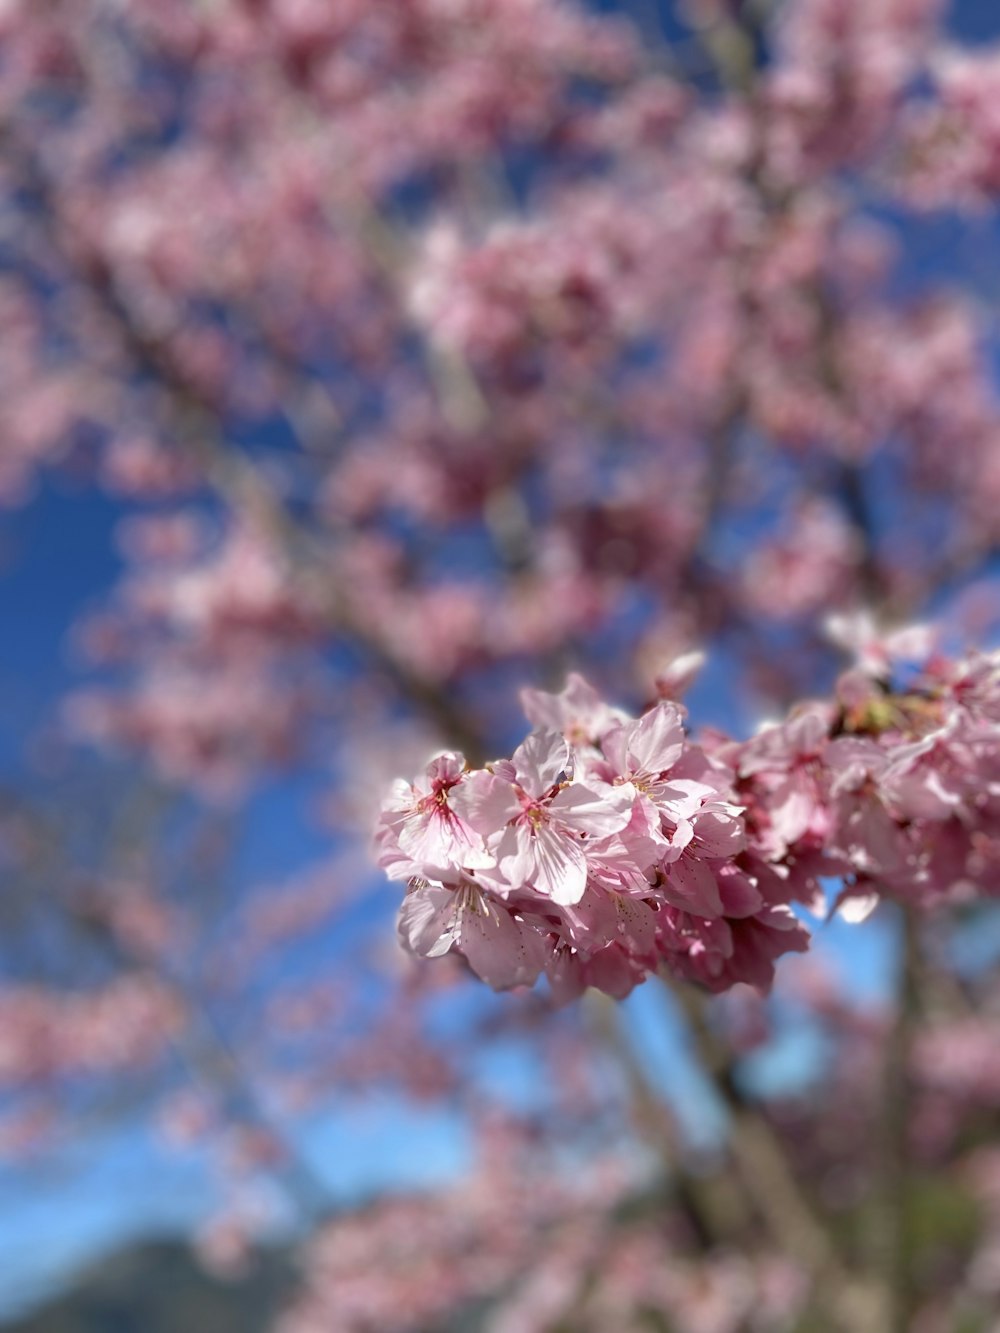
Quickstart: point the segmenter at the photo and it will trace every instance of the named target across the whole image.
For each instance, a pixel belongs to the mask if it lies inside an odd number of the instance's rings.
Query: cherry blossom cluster
[[[777,33],[780,57],[765,88],[773,111],[768,142],[769,166],[779,181],[795,181],[845,166],[857,166],[876,158],[906,96],[925,68],[936,41],[945,0],[874,0],[870,3],[840,0],[802,0],[783,9]]]
[[[101,988],[63,996],[41,986],[7,987],[0,995],[0,1087],[49,1083],[56,1078],[80,1078],[146,1067],[161,1061],[184,1024],[179,998],[165,985],[152,977],[137,974],[125,976]]]
[[[184,808],[155,816],[167,796],[108,801],[85,839],[0,815],[0,861],[20,877],[5,924],[0,1001],[1,1142],[15,1151],[63,1118],[63,1087],[148,1070],[173,1085],[176,1046],[219,1082],[202,1105],[172,1105],[173,1136],[210,1144],[232,1176],[283,1173],[282,1124],[259,1124],[252,1102],[293,1119],[324,1099],[392,1093],[450,1107],[482,1097],[469,1057],[501,1034],[530,1046],[552,1077],[544,1166],[613,1125],[644,1133],[642,1096],[617,1092],[582,1034],[585,1016],[536,994],[462,1009],[453,1044],[438,1041],[431,995],[474,974],[494,989],[544,987],[565,1001],[592,987],[617,997],[661,970],[750,1007],[739,981],[766,992],[779,957],[807,947],[799,908],[859,918],[884,895],[923,909],[997,897],[1000,872],[997,656],[946,657],[869,638],[834,692],[801,706],[836,669],[819,627],[832,611],[917,616],[946,593],[956,641],[987,643],[1000,542],[1000,414],[993,329],[963,258],[955,291],[910,279],[925,254],[906,218],[944,208],[958,245],[989,240],[976,219],[1000,194],[1000,63],[995,50],[951,43],[944,0],[678,0],[675,7],[586,0],[1,0],[0,506],[70,477],[108,490],[125,563],[117,589],[72,637],[95,672],[67,710],[72,736],[147,762]],[[416,1329],[501,1297],[490,1333],[646,1328],[652,1318],[686,1333],[786,1330],[811,1279],[758,1242],[767,1207],[698,1241],[680,1196],[622,1233],[614,1216],[627,1194],[607,1179],[590,1195],[497,1170],[427,1207],[395,1200],[322,1229],[289,1329]],[[813,1104],[772,1113],[797,1167],[815,1169],[824,1202],[864,1193],[873,1179],[888,1016],[827,998],[807,1008],[840,1043]],[[241,831],[239,796],[294,760],[348,856],[267,885],[238,908],[222,891],[229,830]],[[997,1097],[988,1013],[937,1021],[911,1061],[915,1150],[945,1157]],[[425,773],[396,787],[379,821],[378,858],[407,887],[398,927],[406,952],[346,957],[333,918],[363,870],[375,792],[434,752]],[[697,662],[659,666],[690,642],[718,650],[735,714],[783,717],[748,740],[689,735],[678,699]],[[632,717],[575,677],[560,694],[525,693],[531,736],[507,759],[508,705],[521,681],[550,679],[569,661],[624,684],[655,679],[658,702]],[[223,1216],[202,1250],[230,1262],[262,1225],[252,1211]],[[19,982],[36,927],[43,977],[67,976],[67,990]],[[79,870],[96,842],[115,872],[81,888]],[[758,998],[734,1060],[765,1030],[773,1007]],[[682,41],[657,47],[655,10],[690,26]],[[54,894],[49,849],[65,849],[73,871]],[[663,1178],[683,1188],[687,1153],[669,1151]],[[214,1029],[245,1056],[214,1058]]]
[[[1000,125],[996,114],[997,96],[1000,91],[1000,56],[994,46],[981,51],[949,47],[937,52],[931,68],[936,98],[913,107],[906,121],[901,164],[903,177],[914,198],[923,204],[946,205],[959,200],[980,208],[996,196],[1000,186]]]
[[[510,758],[471,771],[459,752],[439,754],[415,783],[399,780],[380,818],[377,840],[380,863],[391,878],[409,881],[398,925],[403,944],[414,954],[432,957],[458,951],[477,975],[496,989],[533,984],[543,972],[556,996],[569,999],[590,985],[620,998],[661,966],[719,991],[741,980],[767,989],[777,956],[806,947],[807,935],[788,910],[786,888],[778,876],[753,877],[737,863],[747,841],[740,807],[733,801],[732,772],[687,738],[682,707],[666,698],[637,719],[605,704],[581,676],[573,675],[561,695],[526,690],[523,705],[535,729]]]
[[[315,577],[296,577],[294,566],[272,533],[250,519],[235,523],[211,543],[191,514],[170,520],[140,519],[124,529],[122,542],[130,563],[115,603],[80,626],[77,643],[90,660],[110,668],[123,661],[143,666],[130,692],[97,687],[76,692],[65,713],[74,733],[112,750],[143,753],[165,779],[222,799],[244,788],[248,774],[263,763],[276,762],[294,753],[301,720],[311,693],[300,664],[304,651],[321,639],[330,602]]]
[[[784,723],[767,727],[746,743],[720,747],[737,772],[736,798],[746,809],[747,853],[758,875],[780,875],[789,897],[805,903],[822,903],[822,879],[844,879],[844,912],[863,916],[883,893],[912,904],[930,904],[952,898],[997,896],[1000,882],[1000,654],[974,654],[958,661],[932,655],[921,672],[894,689],[891,658],[871,646],[859,667],[840,678],[834,701],[799,706]]]
[[[840,904],[847,917],[861,920],[884,894],[915,904],[997,895],[1000,863],[1000,654],[976,654],[958,661],[935,656],[903,690],[891,687],[891,641],[872,640],[859,667],[841,677],[834,700],[798,706],[788,718],[740,744],[712,736],[704,749],[686,736],[682,707],[665,697],[637,719],[605,704],[576,674],[561,694],[525,691],[525,709],[536,728],[511,757],[472,771],[456,751],[438,755],[414,784],[399,780],[379,820],[379,861],[390,877],[410,881],[398,926],[404,946],[419,956],[460,953],[475,973],[495,988],[533,984],[543,972],[557,995],[569,997],[589,985],[620,997],[660,966],[720,991],[742,980],[767,990],[777,956],[806,947],[807,934],[788,909],[793,901],[824,915],[827,882],[842,881]],[[660,691],[674,693],[668,671]]]

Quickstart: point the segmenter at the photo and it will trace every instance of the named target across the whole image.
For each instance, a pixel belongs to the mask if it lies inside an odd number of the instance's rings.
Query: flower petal
[[[495,834],[520,812],[521,806],[516,791],[510,782],[485,771],[480,771],[472,774],[450,794],[450,803],[456,814],[472,829],[485,838]]]
[[[628,747],[633,766],[632,772],[661,773],[671,768],[680,759],[684,744],[684,735],[680,711],[673,702],[663,701],[648,712],[632,727]]]
[[[506,908],[484,896],[474,897],[470,895],[459,916],[457,944],[473,971],[492,988],[499,990],[533,984],[544,966],[551,951],[544,937],[527,925],[514,919]]]
[[[570,765],[570,750],[565,738],[553,731],[537,731],[530,734],[514,753],[512,759],[519,783],[530,796],[541,797],[551,789]]]
[[[559,791],[547,807],[551,818],[568,827],[597,838],[608,836],[624,828],[629,822],[635,797],[635,789],[629,786],[627,791],[621,788],[608,787],[600,794],[578,783],[573,783]]]
[[[397,924],[397,930],[401,943],[409,952],[422,957],[438,957],[448,953],[456,937],[456,892],[442,885],[420,880],[409,890],[400,908]]]
[[[714,875],[705,863],[690,855],[684,855],[668,867],[666,892],[668,897],[688,912],[697,916],[711,918],[723,915],[722,901]]]
[[[513,886],[529,888],[559,904],[574,904],[580,901],[586,887],[587,869],[584,854],[574,837],[550,825],[541,825],[537,829],[520,823],[507,831],[496,850],[498,863]]]

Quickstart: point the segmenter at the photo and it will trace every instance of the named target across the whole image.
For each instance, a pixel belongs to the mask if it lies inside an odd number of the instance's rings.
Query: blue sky
[[[0,770],[19,759],[24,740],[48,720],[63,691],[78,678],[69,650],[67,628],[85,607],[97,604],[121,568],[114,541],[114,522],[120,508],[96,490],[49,477],[40,485],[36,500],[21,509],[0,511],[0,623],[5,627],[0,655]]]

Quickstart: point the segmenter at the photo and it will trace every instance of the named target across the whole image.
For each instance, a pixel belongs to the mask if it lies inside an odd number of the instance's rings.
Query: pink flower
[[[659,698],[669,700],[677,700],[682,698],[698,676],[705,662],[705,654],[700,651],[691,651],[675,658],[659,671],[654,681]]]
[[[674,823],[696,809],[704,792],[695,784],[675,781],[667,775],[683,754],[684,736],[680,710],[674,703],[665,701],[659,703],[639,720],[621,724],[605,736],[602,744],[603,758],[593,761],[590,771],[594,778],[621,791],[632,804],[638,804],[645,813],[649,834],[665,849],[671,841],[663,830],[663,817]]]
[[[469,877],[441,883],[420,879],[412,879],[398,918],[398,930],[401,941],[410,952],[422,957],[438,957],[452,951],[461,953],[477,976],[497,991],[534,983],[552,951],[543,935],[527,926],[504,904],[485,891]]]
[[[733,803],[733,774],[721,743],[712,756],[686,739],[681,708],[662,699],[638,720],[621,719],[577,676],[561,695],[529,695],[528,706],[546,719],[572,726],[584,716],[592,723],[575,749],[554,730],[534,731],[508,759],[467,774],[458,755],[439,755],[418,787],[400,783],[382,816],[378,837],[382,864],[398,879],[423,858],[424,869],[413,877],[400,914],[399,935],[406,949],[424,958],[459,952],[479,976],[496,989],[531,984],[543,970],[557,999],[568,999],[591,985],[619,999],[662,965],[720,991],[741,980],[766,990],[778,955],[805,947],[808,936],[788,913],[786,904],[825,869],[807,846],[802,867],[765,863],[756,847],[748,847],[741,807]],[[785,775],[799,753],[813,765],[829,728],[829,717],[806,715],[761,741],[746,766]],[[759,783],[750,793],[765,805],[774,784]]]
[[[556,931],[565,943],[570,944],[583,957],[590,956],[612,943],[618,943],[647,969],[656,969],[657,909],[646,897],[609,891],[591,883],[580,903],[560,908]]]
[[[956,735],[959,720],[956,714],[944,728],[917,741],[894,748],[882,776],[881,785],[887,799],[897,807],[905,817],[933,821],[943,821],[957,813],[977,785],[975,757]]]
[[[680,973],[718,993],[739,982],[751,985],[763,993],[768,992],[773,982],[776,959],[790,951],[805,952],[808,948],[809,934],[787,908],[775,907],[747,918],[724,922],[725,935],[706,937],[677,962]]]
[[[875,677],[888,677],[895,661],[924,661],[930,656],[936,645],[938,634],[932,625],[910,625],[891,631],[881,631],[870,614],[861,613],[854,615],[833,615],[827,618],[825,625],[828,637],[837,645],[854,656],[860,669],[865,673]]]
[[[443,752],[428,764],[424,779],[412,784],[397,780],[380,818],[376,841],[380,852],[379,861],[391,879],[402,879],[436,868],[442,869],[456,865],[472,868],[492,865],[492,858],[485,849],[481,838],[460,815],[453,803],[464,778],[465,760],[459,752]]]
[[[503,878],[499,890],[529,888],[559,904],[579,903],[587,882],[586,839],[614,834],[627,823],[631,812],[627,803],[606,797],[564,777],[571,763],[568,743],[552,731],[531,734],[508,761],[497,762],[492,772],[474,774],[455,798],[462,817],[470,827],[482,834]]]
[[[569,674],[565,688],[558,694],[527,688],[521,691],[522,707],[527,718],[535,727],[561,732],[570,745],[576,747],[597,745],[607,733],[620,723],[627,720],[627,714],[601,700],[596,690],[579,674],[574,672]]]
[[[645,980],[648,971],[628,954],[628,950],[618,943],[610,943],[589,958],[569,949],[558,950],[545,970],[556,1003],[565,1003],[578,998],[587,989],[593,987],[616,999],[625,999],[636,985]]]
[[[901,869],[906,852],[901,828],[886,807],[882,794],[882,781],[888,759],[884,749],[872,739],[865,737],[843,737],[832,741],[825,752],[831,807],[836,822],[833,840],[855,871],[874,878],[882,878]]]
[[[803,708],[785,723],[765,729],[740,748],[737,763],[741,778],[740,795],[749,807],[748,817],[754,831],[753,847],[769,860],[778,861],[785,857],[791,848],[814,848],[824,845],[831,823],[821,779],[822,771],[821,761],[833,721],[832,709],[818,705]]]

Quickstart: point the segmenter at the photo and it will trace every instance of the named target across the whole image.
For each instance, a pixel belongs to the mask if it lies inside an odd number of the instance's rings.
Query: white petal
[[[847,924],[861,924],[871,915],[880,902],[880,895],[875,893],[847,896],[842,899],[835,909]]]
[[[534,984],[550,952],[544,937],[522,922],[515,921],[507,909],[482,896],[470,898],[460,914],[458,946],[475,973],[495,990]]]
[[[579,902],[585,891],[587,874],[586,861],[581,847],[569,836],[550,826],[541,826],[533,836],[535,868],[533,882],[535,889],[560,904],[573,904]]]
[[[627,825],[630,819],[636,793],[631,784],[624,788],[606,787],[601,794],[578,783],[574,783],[559,791],[547,808],[551,816],[560,823],[595,837],[604,837],[619,831]]]
[[[569,747],[564,737],[554,731],[538,731],[530,734],[514,753],[512,762],[517,772],[519,783],[530,796],[539,797],[548,792],[570,765],[570,754]]]
[[[421,957],[438,957],[448,952],[456,937],[456,899],[455,892],[440,885],[424,882],[409,891],[399,911],[397,930],[401,942],[408,951]]]
[[[643,716],[633,728],[628,747],[635,770],[652,774],[667,771],[679,760],[683,751],[683,731],[680,712],[674,703],[662,702]]]
[[[471,828],[484,837],[488,837],[500,830],[520,812],[521,806],[516,791],[508,781],[487,772],[478,772],[473,774],[450,793],[450,803],[455,812]]]
[[[560,904],[575,904],[582,898],[586,885],[586,863],[584,855],[573,836],[545,824],[535,829],[525,824],[518,824],[507,831],[496,849],[498,862],[503,872],[515,887],[530,888]]]

